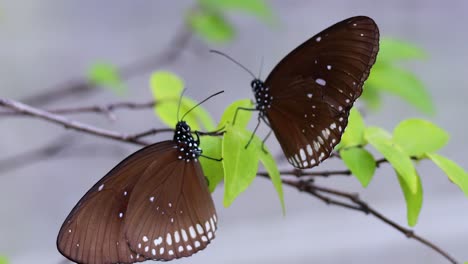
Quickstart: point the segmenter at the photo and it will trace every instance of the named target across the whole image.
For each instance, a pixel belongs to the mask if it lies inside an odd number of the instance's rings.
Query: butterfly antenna
[[[228,55],[220,51],[214,50],[210,50],[210,52],[220,55],[226,58],[239,66],[249,73],[255,80],[256,78],[256,76],[248,69],[243,65]]]
[[[221,91],[220,91],[212,95],[211,95],[194,106],[190,109],[182,116],[181,120],[183,120],[186,115],[188,114],[197,107],[213,97],[218,95],[224,92],[223,90]]]
[[[184,94],[186,90],[186,88],[184,88],[179,98],[177,110],[177,121],[179,121],[179,115],[181,104],[182,99]]]
[[[259,70],[258,79],[261,79],[262,69],[263,71],[264,60],[264,56],[262,56],[261,59],[260,69]]]

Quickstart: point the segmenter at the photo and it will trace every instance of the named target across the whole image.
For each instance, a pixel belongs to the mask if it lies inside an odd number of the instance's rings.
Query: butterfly
[[[254,78],[251,85],[255,98],[255,108],[238,108],[238,110],[259,111],[258,120],[254,133],[262,120],[273,130],[289,163],[299,169],[312,168],[330,156],[334,148],[340,141],[348,122],[348,117],[353,104],[361,94],[363,85],[369,74],[370,70],[376,59],[379,47],[379,31],[377,26],[371,18],[363,16],[357,16],[341,21],[317,34],[292,51],[276,65],[265,81],[259,79],[242,65],[221,52],[212,51],[228,58],[249,72]]]
[[[149,260],[161,260],[166,261],[189,256],[207,247],[214,238],[217,227],[217,214],[203,172],[198,159],[202,154],[198,132],[192,132],[190,126],[184,121],[179,121],[176,126],[173,140],[164,141],[147,146],[131,155],[122,161],[88,191],[73,209],[64,222],[58,235],[57,246],[61,254],[74,262],[92,264],[131,263]],[[196,134],[196,139],[191,135]]]

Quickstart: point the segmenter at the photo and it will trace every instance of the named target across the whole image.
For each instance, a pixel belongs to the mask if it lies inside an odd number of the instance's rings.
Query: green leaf
[[[251,132],[245,129],[226,124],[222,147],[225,181],[224,190],[224,206],[226,207],[230,206],[237,196],[244,191],[252,182],[255,179],[259,161],[259,151],[263,151],[256,146],[250,145],[246,150],[245,146],[251,136]]]
[[[424,113],[432,115],[435,111],[435,107],[433,103],[430,95],[420,80],[412,73],[406,70],[382,63],[376,63],[373,67],[366,83],[366,85],[374,87],[376,89],[384,90],[394,94],[400,97]]]
[[[416,191],[411,191],[404,178],[397,172],[399,182],[403,193],[405,198],[407,209],[407,220],[409,226],[415,226],[418,220],[423,201],[423,191],[421,181],[419,175],[417,175],[417,185]]]
[[[244,108],[250,108],[250,109],[254,108],[254,104],[248,99],[243,99],[234,102],[226,108],[221,118],[218,128],[222,128],[222,127],[233,123],[236,112],[239,107]],[[252,111],[248,111],[239,109],[236,116],[235,125],[236,127],[245,128],[248,124],[252,116]]]
[[[451,181],[457,185],[464,193],[468,198],[468,174],[463,168],[458,165],[453,161],[442,156],[434,153],[426,154],[438,167],[444,171]]]
[[[401,176],[408,186],[412,192],[417,192],[417,175],[412,161],[408,155],[404,151],[400,146],[392,142],[391,135],[386,131],[380,128],[376,127],[368,127],[365,132],[365,136],[368,142],[378,150],[389,162],[393,167]]]
[[[265,154],[262,149],[259,153],[260,153],[260,160],[268,173],[270,177],[276,191],[278,195],[281,205],[283,214],[285,214],[285,210],[284,195],[282,187],[282,182],[278,168],[275,160],[268,150]],[[253,147],[262,148],[262,142],[256,135],[252,142]]]
[[[123,81],[117,68],[117,67],[109,63],[101,62],[97,62],[91,66],[88,70],[87,76],[89,81],[97,85],[103,86],[109,88],[115,92],[120,95],[124,94],[127,90],[127,88]]]
[[[364,139],[365,124],[363,119],[358,110],[355,107],[351,109],[348,124],[342,137],[340,146],[344,148],[362,145],[365,145],[366,143]]]
[[[267,4],[264,0],[199,0],[200,6],[211,9],[217,9],[221,11],[225,11],[232,10],[241,11],[252,14],[261,19],[268,21],[273,17],[271,8]]]
[[[424,50],[417,46],[408,42],[400,40],[389,38],[383,38],[380,42],[380,48],[378,56],[378,61],[388,61],[388,62],[400,60],[419,59],[424,59],[428,57]]]
[[[188,24],[193,31],[203,39],[208,42],[218,44],[225,43],[233,39],[235,31],[232,25],[218,12],[211,11],[205,10],[198,10],[189,13],[187,19]]]
[[[224,179],[224,174],[223,163],[218,161],[200,157],[200,162],[202,166],[204,174],[208,178],[209,188],[210,192],[213,192],[218,184]],[[222,157],[222,138],[213,136],[203,136],[200,142],[200,147],[203,151],[203,155],[209,157],[213,158],[218,159]]]
[[[8,264],[9,263],[8,258],[4,256],[0,256],[0,264]]]
[[[170,72],[162,71],[154,72],[150,79],[150,85],[153,96],[158,102],[154,108],[155,113],[167,126],[172,127],[177,123],[178,102],[184,86],[183,81],[176,75]],[[183,119],[190,125],[193,130],[201,130],[203,126],[207,130],[213,130],[215,126],[214,121],[210,115],[202,106],[198,106],[187,115]],[[181,101],[180,110],[179,109],[180,119],[188,111],[196,105],[197,103],[191,99],[184,96]]]
[[[448,133],[439,127],[428,121],[420,119],[408,119],[403,121],[394,129],[393,136],[393,141],[403,148],[404,151],[410,156],[415,156],[419,157],[429,152],[434,152],[446,145],[449,139]]]
[[[358,179],[363,187],[367,187],[371,180],[374,174],[376,167],[376,162],[374,158],[371,153],[364,149],[355,147],[353,148],[344,149],[340,151],[340,155],[345,164],[356,178]]]

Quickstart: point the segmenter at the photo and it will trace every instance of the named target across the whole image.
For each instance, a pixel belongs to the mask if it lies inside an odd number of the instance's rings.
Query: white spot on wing
[[[321,153],[320,154],[319,159],[321,160],[325,157],[325,153],[323,152]]]
[[[315,80],[316,83],[322,86],[325,86],[326,85],[326,81],[324,79],[318,78]]]
[[[321,36],[319,36],[316,38],[316,42],[320,42],[321,40]]]
[[[155,200],[154,196],[153,196],[149,198],[150,202],[154,202],[154,198]]]
[[[312,93],[308,93],[307,96],[308,98],[312,98],[313,94]]]
[[[182,229],[181,232],[183,240],[186,242],[188,241],[188,237],[186,232],[185,229]]]
[[[103,184],[99,186],[98,191],[102,191],[104,187],[104,184]]]
[[[301,148],[300,151],[301,160],[304,161],[306,160],[306,156],[305,152],[303,148]]]
[[[313,142],[314,148],[317,153],[320,148],[320,144],[318,142],[314,141]]]
[[[325,144],[324,143],[324,140],[319,136],[317,138],[321,145]]]
[[[199,241],[195,241],[194,246],[197,248],[199,248],[201,244],[200,243]]]
[[[183,252],[184,250],[183,246],[181,244],[178,248],[179,253],[180,252]]]
[[[152,251],[151,251],[153,256],[157,255],[156,254],[156,249],[153,248]]]
[[[179,231],[175,231],[174,233],[174,237],[175,243],[179,243],[180,242],[180,238]]]
[[[144,241],[142,242],[148,242],[148,237],[147,236],[143,236],[142,240]]]
[[[160,255],[164,254],[164,249],[165,251],[164,247],[161,247],[159,251]]]
[[[195,230],[193,226],[190,226],[189,229],[190,235],[192,238],[196,238],[197,235],[196,234]]]
[[[308,155],[311,156],[312,156],[313,153],[312,148],[310,144],[309,143],[306,147]]]
[[[332,66],[331,65],[327,65],[327,69],[330,70],[332,69]]]
[[[172,245],[172,237],[170,233],[167,233],[166,240],[166,242],[169,246]]]
[[[201,235],[205,232],[204,231],[201,225],[199,224],[197,224],[196,227],[199,234]]]
[[[162,244],[162,242],[163,240],[161,236],[160,237],[156,239],[153,241],[155,246],[157,246],[161,244]]]
[[[213,231],[215,231],[216,228],[214,223],[213,218],[210,218],[210,223]]]

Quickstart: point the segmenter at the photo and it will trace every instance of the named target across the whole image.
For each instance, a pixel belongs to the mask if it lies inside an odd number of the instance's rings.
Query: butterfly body
[[[271,106],[273,98],[270,93],[270,88],[265,86],[264,82],[258,79],[255,79],[251,82],[251,86],[254,93],[255,99],[255,104],[256,110],[258,110],[261,116],[265,116],[267,109],[271,108]]]
[[[176,130],[173,141],[177,142],[179,153],[178,159],[184,160],[188,162],[192,161],[197,162],[199,157],[202,153],[202,149],[199,147],[200,141],[198,135],[196,140],[193,138],[190,127],[183,120],[176,125]]]
[[[339,143],[348,121],[349,112],[355,101],[361,94],[363,85],[377,56],[379,39],[379,31],[377,26],[371,18],[363,16],[356,16],[339,22],[314,36],[292,51],[279,62],[269,75],[264,82],[255,78],[251,83],[256,102],[255,110],[259,111],[259,119],[263,120],[270,126],[279,142],[288,161],[294,166],[301,169],[314,167],[330,156],[335,146]]]
[[[78,203],[64,222],[58,236],[57,247],[64,256],[77,263],[92,264],[132,263],[148,260],[161,260],[166,261],[189,256],[205,248],[215,236],[217,225],[216,211],[205,181],[204,175],[198,159],[202,152],[199,147],[199,139],[194,139],[188,125],[181,120],[177,125],[173,140],[164,141],[146,147],[127,157],[91,188]]]

